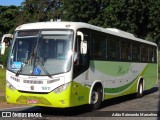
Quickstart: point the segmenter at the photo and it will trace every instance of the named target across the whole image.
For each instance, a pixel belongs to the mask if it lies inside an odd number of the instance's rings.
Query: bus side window
[[[107,55],[106,54],[106,50],[107,52],[106,47],[106,37],[103,35],[95,33],[93,33],[92,36],[91,45],[92,43],[91,56],[93,59],[105,59]]]
[[[138,62],[140,62],[140,45],[136,43],[133,43],[132,46],[132,60]]]
[[[80,36],[77,36],[77,38],[75,42],[74,58],[74,63],[75,65],[79,65],[80,67],[80,65],[84,66],[88,66],[88,50],[86,54],[83,54],[80,52],[81,38]],[[90,43],[88,41],[88,35],[84,33],[84,40],[88,42],[86,43]]]
[[[157,48],[154,48],[154,63],[157,63]]]
[[[80,63],[80,47],[81,37],[79,36],[77,36],[75,43],[74,57],[74,63],[75,65],[79,65]]]
[[[149,47],[149,62],[154,62],[154,51],[152,47]]]
[[[130,61],[131,59],[131,43],[126,41],[126,40],[122,41],[121,42],[121,48],[120,46],[121,50],[121,60],[123,60]]]
[[[146,45],[141,45],[141,62],[148,62],[148,49]]]
[[[119,56],[120,58],[119,53],[119,40],[117,40],[113,37],[109,37],[108,42],[108,48],[107,46],[108,50],[108,59],[113,60],[119,60]]]

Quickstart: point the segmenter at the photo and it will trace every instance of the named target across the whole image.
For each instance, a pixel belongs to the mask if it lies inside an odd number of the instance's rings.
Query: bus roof
[[[141,39],[136,37],[132,34],[118,29],[112,28],[104,28],[100,27],[85,23],[81,22],[38,22],[34,23],[30,23],[21,25],[16,28],[16,30],[23,30],[40,29],[71,29],[75,30],[81,28],[87,28],[95,30],[106,33],[117,36],[129,39],[136,41],[142,42],[148,44],[152,45],[157,46],[156,43],[151,42],[146,40]]]

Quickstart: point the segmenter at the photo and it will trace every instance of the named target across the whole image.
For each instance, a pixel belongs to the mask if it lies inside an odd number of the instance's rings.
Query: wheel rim
[[[98,92],[94,91],[92,93],[92,102],[93,104],[97,103],[99,96],[98,97]]]
[[[140,86],[140,96],[143,92],[143,88],[141,83]]]

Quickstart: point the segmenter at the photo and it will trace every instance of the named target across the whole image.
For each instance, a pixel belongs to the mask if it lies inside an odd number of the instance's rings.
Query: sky
[[[21,4],[24,0],[0,0],[0,5],[3,6],[12,6],[10,5],[20,6]]]

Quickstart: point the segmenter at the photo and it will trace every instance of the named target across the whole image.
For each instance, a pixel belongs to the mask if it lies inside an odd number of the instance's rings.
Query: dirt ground
[[[1,104],[0,102],[0,108],[1,110],[7,108],[17,107],[24,106],[24,105],[11,104],[10,104],[6,102],[2,102]]]

